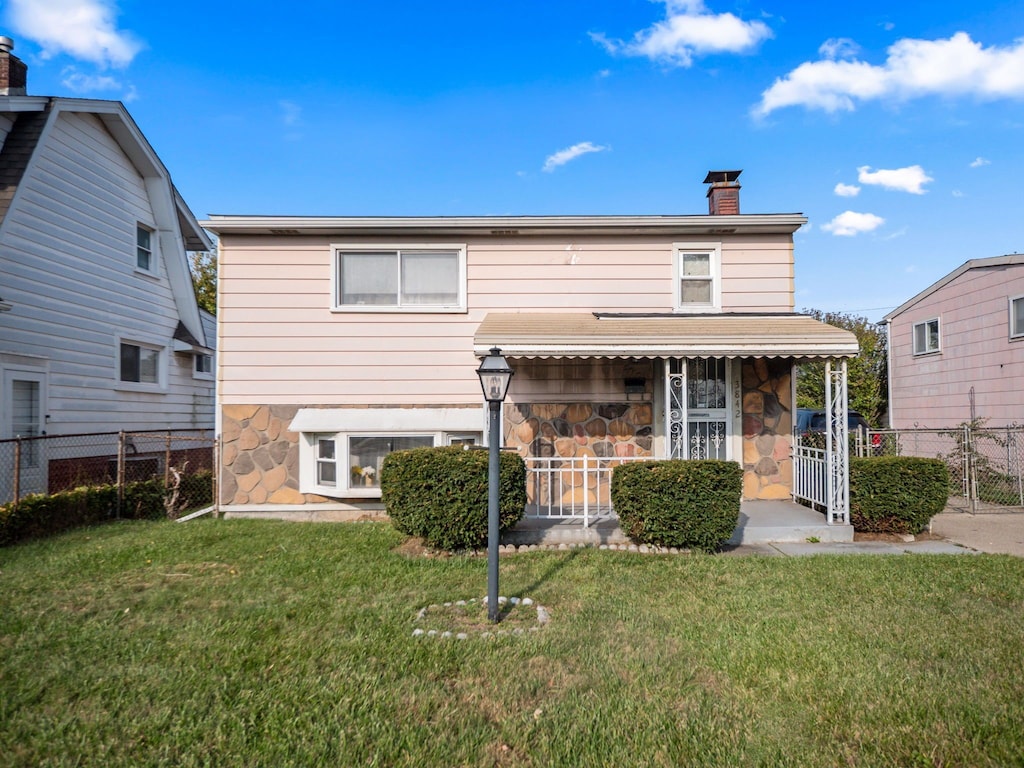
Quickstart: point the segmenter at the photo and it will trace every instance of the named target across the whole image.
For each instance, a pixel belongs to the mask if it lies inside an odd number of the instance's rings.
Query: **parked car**
[[[817,409],[799,408],[797,412],[795,431],[797,436],[803,439],[813,435],[824,435],[828,421],[828,412],[823,409]],[[867,420],[858,412],[854,410],[848,410],[848,431],[852,440],[859,430],[865,437],[871,428]],[[881,435],[876,433],[871,435],[871,445],[876,452],[881,446]]]
[[[823,409],[798,408],[797,413],[796,431],[802,435],[815,432],[824,432],[828,422],[828,412]],[[861,429],[868,430],[870,426],[865,418],[858,411],[848,410],[848,427],[851,432]]]

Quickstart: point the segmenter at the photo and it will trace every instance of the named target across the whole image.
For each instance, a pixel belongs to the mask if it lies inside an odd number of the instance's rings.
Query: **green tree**
[[[193,252],[189,254],[189,261],[195,293],[199,307],[211,313],[216,315],[217,301],[217,265],[218,257],[217,250],[207,252]]]
[[[835,312],[826,312],[805,308],[803,312],[822,322],[851,331],[857,338],[861,353],[848,361],[848,399],[850,408],[862,414],[872,426],[882,426],[887,410],[887,346],[884,326],[874,323],[863,317]],[[824,408],[825,386],[825,362],[811,362],[799,366],[797,373],[797,407],[808,408]]]

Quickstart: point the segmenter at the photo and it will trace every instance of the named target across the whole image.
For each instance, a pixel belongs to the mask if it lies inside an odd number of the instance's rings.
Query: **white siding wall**
[[[673,240],[647,237],[587,237],[576,240],[541,238],[472,238],[467,241],[468,312],[459,314],[331,313],[331,243],[343,243],[339,237],[262,237],[225,235],[220,240],[219,351],[222,403],[295,404],[477,404],[481,400],[471,337],[488,311],[559,312],[671,312],[673,305]],[[731,237],[722,241],[724,311],[791,311],[793,307],[792,239],[784,234],[759,237]]]
[[[901,428],[913,427],[944,428],[970,421],[970,389],[974,387],[976,415],[987,420],[988,427],[1024,422],[1024,339],[1009,341],[1008,297],[1024,295],[1024,264],[970,270],[894,318],[891,326],[892,390],[891,412],[894,426]],[[940,352],[914,356],[912,335],[914,324],[936,318],[940,320]]]
[[[192,379],[192,357],[171,352],[171,341],[178,319],[162,256],[155,277],[136,272],[136,222],[155,223],[143,179],[95,116],[61,112],[37,154],[8,215],[0,248],[0,286],[15,309],[0,316],[0,352],[37,355],[46,359],[49,373],[47,432],[53,434],[129,429],[213,427],[212,383]],[[166,389],[160,393],[125,391],[117,386],[117,336],[165,346]]]

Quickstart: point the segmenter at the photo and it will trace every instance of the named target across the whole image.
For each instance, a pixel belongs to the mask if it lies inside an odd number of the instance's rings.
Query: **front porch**
[[[798,543],[813,540],[824,542],[853,542],[853,525],[829,525],[824,514],[792,501],[780,500],[745,500],[741,502],[738,525],[727,545],[744,545],[774,543]],[[528,514],[513,530],[503,534],[502,544],[584,544],[596,546],[603,544],[626,544],[631,543],[619,526],[618,521],[611,509],[606,509],[585,523],[583,516],[542,516]]]

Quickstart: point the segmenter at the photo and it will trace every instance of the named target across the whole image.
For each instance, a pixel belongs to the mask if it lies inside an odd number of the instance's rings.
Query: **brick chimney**
[[[0,36],[0,95],[9,96],[21,96],[26,95],[27,65],[11,53],[15,43],[10,37]]]
[[[737,180],[743,170],[723,170],[721,171],[709,171],[703,183],[710,185],[707,194],[710,215],[732,215],[740,213],[739,202],[739,194],[740,186]]]

